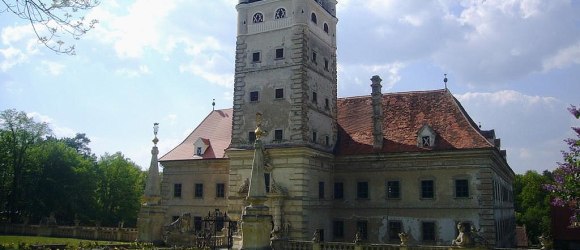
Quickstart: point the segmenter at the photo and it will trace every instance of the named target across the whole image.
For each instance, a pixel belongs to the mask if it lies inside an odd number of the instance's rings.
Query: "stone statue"
[[[539,240],[542,247],[541,249],[544,250],[548,250],[553,249],[552,242],[549,236],[543,235],[543,234],[537,238],[539,239]]]
[[[461,222],[457,224],[457,228],[459,233],[456,239],[452,241],[452,246],[456,246],[463,247],[468,246],[472,244],[472,240],[470,237],[469,233],[465,232],[465,226]]]
[[[247,193],[249,189],[249,180],[250,179],[246,178],[241,186],[239,187],[238,192],[240,194],[247,194]]]
[[[405,232],[402,232],[398,234],[399,237],[401,242],[400,245],[401,246],[408,246],[409,239],[409,235]]]
[[[189,232],[191,228],[191,214],[189,213],[184,213],[176,220],[167,226],[166,225],[165,231],[168,233],[182,233]]]
[[[317,228],[314,232],[314,233],[313,237],[311,241],[314,243],[319,243],[320,241],[320,230],[318,229]]]
[[[476,229],[476,227],[472,225],[471,227],[470,236],[472,240],[475,245],[480,245],[484,246],[488,244],[487,240],[480,234],[481,229]]]
[[[354,242],[356,244],[361,244],[362,242],[362,236],[360,230],[358,230],[355,235]]]

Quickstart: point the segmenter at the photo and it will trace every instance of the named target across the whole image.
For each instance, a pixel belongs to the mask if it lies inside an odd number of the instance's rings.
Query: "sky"
[[[508,162],[515,172],[553,170],[562,159],[560,151],[567,149],[563,140],[573,136],[571,127],[580,125],[565,109],[571,105],[580,106],[580,0],[338,0],[338,97],[370,95],[370,76],[380,75],[383,80],[383,93],[442,89],[444,74],[448,74],[448,87],[482,129],[494,129],[507,153]],[[24,111],[39,121],[48,122],[56,137],[73,137],[77,133],[85,133],[91,140],[90,148],[97,154],[121,152],[144,169],[149,166],[153,135],[153,122],[159,122],[159,148],[161,156],[176,146],[211,112],[213,98],[217,109],[231,108],[232,104],[236,26],[236,0],[108,0],[86,13],[87,20],[96,19],[100,22],[79,40],[71,40],[77,50],[74,56],[56,54],[39,44],[29,23],[5,12],[0,12],[0,110],[13,109]]]

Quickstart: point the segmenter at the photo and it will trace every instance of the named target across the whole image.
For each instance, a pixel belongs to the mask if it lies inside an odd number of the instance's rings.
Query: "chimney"
[[[383,125],[382,127],[384,116],[383,118],[382,94],[381,90],[382,86],[381,83],[382,79],[377,75],[376,75],[371,78],[372,84],[371,83],[372,91],[371,96],[372,100],[372,104],[373,114],[372,118],[373,120],[373,147],[376,151],[382,149],[383,145],[383,136],[384,138],[383,129]]]

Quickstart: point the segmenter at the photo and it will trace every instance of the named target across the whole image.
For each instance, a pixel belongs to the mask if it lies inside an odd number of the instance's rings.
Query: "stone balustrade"
[[[115,241],[126,242],[134,242],[137,238],[137,230],[134,228],[121,228],[99,227],[66,226],[57,226],[35,225],[13,224],[0,224],[0,234],[25,235],[35,236],[58,237],[74,238],[90,240]]]

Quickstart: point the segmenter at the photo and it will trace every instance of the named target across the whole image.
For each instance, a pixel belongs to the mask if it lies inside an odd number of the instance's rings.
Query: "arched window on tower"
[[[286,16],[286,10],[284,8],[280,8],[276,10],[275,15],[275,19],[279,19],[287,17]]]
[[[329,33],[329,28],[327,23],[324,23],[323,28],[325,33]]]
[[[261,13],[255,13],[253,17],[253,23],[259,23],[263,22],[263,14]]]
[[[311,21],[316,24],[317,22],[317,17],[315,13],[312,13],[311,16]]]

